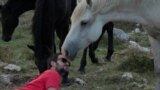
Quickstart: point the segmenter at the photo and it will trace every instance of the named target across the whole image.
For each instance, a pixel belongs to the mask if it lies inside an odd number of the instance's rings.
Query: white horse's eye
[[[81,24],[81,26],[85,26],[88,22],[89,21],[83,21],[79,24]]]

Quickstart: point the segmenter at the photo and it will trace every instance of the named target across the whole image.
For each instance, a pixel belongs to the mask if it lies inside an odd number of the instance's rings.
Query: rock
[[[141,27],[141,24],[137,23],[136,26],[137,27]]]
[[[11,82],[10,78],[11,76],[7,74],[3,74],[1,75],[0,76],[0,82],[4,84],[9,84],[9,85],[13,83]]]
[[[21,67],[18,66],[13,64],[9,64],[3,68],[6,70],[15,71],[21,71]]]
[[[135,82],[134,83],[133,81],[132,86],[140,88],[143,88],[147,86],[146,84],[142,84]]]
[[[144,84],[148,84],[148,80],[144,78],[143,81]]]
[[[0,67],[3,67],[8,64],[6,63],[5,63],[0,60]]]
[[[134,49],[138,50],[142,52],[150,52],[152,51],[148,48],[140,46],[137,42],[133,41],[129,41],[129,45],[130,43],[129,47],[130,49]]]
[[[124,32],[124,30],[116,28],[113,29],[113,34],[115,39],[118,39],[122,41],[126,41],[129,40],[129,35],[128,34]]]
[[[131,81],[129,80],[133,79],[133,77],[132,73],[128,72],[127,72],[123,73],[123,74],[121,78],[121,80],[126,81]]]
[[[134,32],[137,33],[141,33],[140,28],[135,28]]]
[[[82,86],[86,85],[86,82],[83,80],[79,78],[76,78],[75,81],[78,85]]]

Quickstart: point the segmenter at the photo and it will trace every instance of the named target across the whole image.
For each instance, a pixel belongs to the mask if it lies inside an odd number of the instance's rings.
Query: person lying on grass
[[[59,90],[60,88],[61,77],[67,72],[69,71],[70,62],[69,61],[66,57],[59,53],[53,56],[55,57],[49,61],[50,63],[50,69],[49,69],[45,71],[41,74],[38,76],[33,80],[26,84],[25,86],[20,88],[21,89],[16,89],[19,90]]]

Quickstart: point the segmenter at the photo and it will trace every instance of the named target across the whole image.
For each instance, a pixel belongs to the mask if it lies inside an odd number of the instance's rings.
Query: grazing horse
[[[70,58],[73,59],[76,55],[79,49],[87,47],[88,45],[96,40],[97,40],[100,35],[101,34],[103,25],[109,21],[127,21],[139,23],[145,26],[145,28],[149,36],[149,38],[154,58],[155,74],[156,79],[157,81],[156,85],[155,90],[160,90],[160,17],[158,16],[160,13],[160,0],[80,0],[80,1],[76,7],[71,17],[71,22],[72,22],[70,30],[66,38],[62,47],[62,52]]]
[[[27,11],[31,10],[35,8],[35,1],[37,0],[8,0],[6,4],[1,7],[1,11],[2,17],[1,15],[2,19],[1,21],[2,23],[2,39],[5,41],[10,41],[13,33],[18,24],[19,21],[18,18],[21,14]]]

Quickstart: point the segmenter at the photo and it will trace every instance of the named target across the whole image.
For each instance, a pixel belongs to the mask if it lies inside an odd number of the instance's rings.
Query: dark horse
[[[8,2],[3,6],[2,13],[2,25],[3,35],[2,33],[3,38],[1,38],[5,41],[10,41],[13,33],[15,29],[18,24],[18,17],[23,13],[26,11],[31,10],[35,8],[35,4],[36,0],[8,0]],[[68,18],[71,14],[76,4],[76,0],[71,0],[71,8],[69,5],[67,13],[65,17],[67,17],[67,18],[63,18],[62,20],[58,20],[58,23],[57,21],[55,22],[60,24],[55,24],[56,28],[52,30],[54,31],[50,31],[50,33],[54,33],[55,29],[57,33],[57,34],[62,42],[61,42],[60,46],[61,46],[68,31]],[[43,34],[42,35],[42,31],[40,35],[44,36],[40,38],[42,39],[42,41],[39,39],[35,39],[35,41],[37,41],[37,44],[46,44],[46,46],[47,46],[49,42],[50,46],[49,44],[48,48],[46,48],[42,45],[38,45],[37,49],[41,48],[40,49],[40,50],[35,50],[35,56],[37,52],[37,54],[36,59],[37,57],[36,63],[38,59],[39,60],[42,60],[40,56],[38,56],[44,54],[44,59],[45,61],[45,57],[47,59],[51,53],[50,51],[52,44],[52,40],[50,39],[54,39],[54,35],[55,34],[51,35],[49,33],[47,30],[48,34]],[[112,32],[113,27],[113,23],[111,22],[104,26],[102,36],[105,30],[107,30],[108,34],[108,53],[106,57],[105,58],[106,60],[110,60],[111,56],[113,52],[113,30]],[[98,63],[98,61],[96,57],[95,56],[95,51],[98,46],[98,44],[100,40],[100,37],[95,43],[90,45],[89,48],[89,55],[93,63]],[[84,68],[86,64],[86,61],[87,47],[84,51],[79,71],[84,72]],[[40,70],[40,68],[39,68],[40,72],[42,72],[46,69],[43,70]],[[53,36],[53,38],[52,38],[48,38],[48,35],[51,37]],[[49,53],[48,56],[46,56],[45,55],[47,55],[47,51]],[[37,29],[37,32],[33,31],[35,33],[39,32]],[[42,52],[41,50],[46,51],[46,52]],[[34,34],[36,38],[38,36]],[[44,66],[40,66],[38,67],[43,67]],[[43,30],[45,29],[41,29],[39,30]],[[54,51],[55,53],[55,49],[54,47]],[[70,1],[67,2],[70,3]],[[34,49],[36,49],[35,46]],[[47,26],[42,26],[45,27]],[[37,58],[39,57],[40,59]],[[62,21],[63,23],[61,23]],[[63,26],[64,23],[64,27]],[[36,42],[34,43],[36,44]],[[53,46],[55,46],[54,44]],[[39,43],[40,42],[42,43]]]
[[[10,41],[15,28],[17,27],[19,21],[18,18],[21,14],[29,10],[31,10],[35,8],[35,1],[37,0],[8,0],[6,4],[5,5],[1,7],[1,12],[2,16],[1,14],[2,20],[1,19],[2,25],[2,39],[5,41]]]
[[[66,36],[69,29],[70,17],[72,12],[71,1],[72,0],[36,0],[36,4],[35,13],[33,19],[33,30],[32,30],[34,38],[35,51],[35,55],[36,59],[35,62],[40,72],[42,72],[46,70],[47,68],[47,59],[52,55],[54,55],[54,48],[51,46],[55,45],[53,41],[54,41],[55,34],[54,34],[56,30],[57,35],[60,39],[60,46],[61,46]]]

